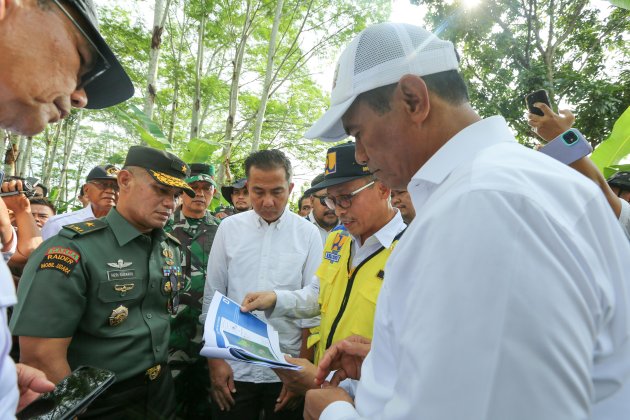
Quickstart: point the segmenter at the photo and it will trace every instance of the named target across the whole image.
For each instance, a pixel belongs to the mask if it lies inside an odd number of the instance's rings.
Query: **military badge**
[[[114,309],[109,317],[109,325],[115,327],[119,325],[127,319],[128,315],[128,308],[122,305],[120,305],[120,306]]]
[[[162,253],[164,257],[171,259],[172,259],[174,255],[173,256],[173,251],[169,248],[165,249],[164,249]]]
[[[125,262],[121,259],[120,258],[117,262],[109,263],[107,263],[107,265],[113,268],[116,268],[121,269],[129,266],[133,264],[132,262]]]
[[[126,295],[126,291],[127,292],[131,290],[135,287],[135,283],[129,283],[127,284],[115,284],[114,286],[114,290],[118,292],[119,292],[121,297]]]
[[[80,254],[72,249],[56,246],[58,247],[52,247],[48,249],[38,267],[37,271],[46,270],[55,270],[67,275],[69,275],[77,264],[80,259]]]

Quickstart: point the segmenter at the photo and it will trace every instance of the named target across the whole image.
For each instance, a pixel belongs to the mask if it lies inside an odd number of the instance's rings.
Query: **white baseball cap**
[[[319,139],[329,142],[338,141],[348,136],[342,125],[341,118],[352,104],[359,94],[380,87],[398,82],[403,75],[410,74],[421,76],[458,69],[458,59],[452,43],[440,39],[432,33],[420,27],[402,23],[381,23],[366,28],[350,43],[342,53],[337,64],[330,101],[330,107],[318,121],[303,136],[310,139]]]

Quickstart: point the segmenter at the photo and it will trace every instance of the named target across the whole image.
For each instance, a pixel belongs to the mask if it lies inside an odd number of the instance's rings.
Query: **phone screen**
[[[543,117],[544,113],[532,104],[539,102],[544,103],[551,108],[550,102],[547,91],[543,89],[544,90],[539,90],[529,94],[526,96],[525,101],[528,109],[530,113],[538,115]]]
[[[62,419],[74,417],[110,385],[114,382],[115,376],[113,372],[107,370],[91,367],[84,366],[78,368],[60,382],[53,391],[44,394],[16,415],[18,419],[36,419],[40,420],[49,419]]]

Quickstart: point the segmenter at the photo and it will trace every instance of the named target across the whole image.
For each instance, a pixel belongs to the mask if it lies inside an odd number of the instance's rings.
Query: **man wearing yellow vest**
[[[390,205],[390,190],[372,176],[367,167],[357,163],[354,158],[355,143],[350,142],[328,149],[324,181],[312,187],[319,190],[327,187],[327,196],[321,199],[328,206],[335,211],[345,229],[336,228],[329,234],[324,249],[322,262],[316,273],[317,280],[300,290],[293,291],[279,290],[249,293],[243,300],[242,311],[267,310],[268,317],[287,316],[298,318],[308,318],[321,313],[320,327],[314,330],[309,340],[309,346],[315,345],[315,365],[302,359],[287,359],[303,366],[301,371],[275,370],[287,387],[295,392],[304,393],[315,386],[314,382],[315,366],[326,350],[332,344],[353,334],[372,338],[374,313],[377,298],[382,284],[386,261],[396,245],[406,226],[399,211]]]

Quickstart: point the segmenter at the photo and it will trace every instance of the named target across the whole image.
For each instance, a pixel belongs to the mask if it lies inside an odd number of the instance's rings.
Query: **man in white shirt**
[[[552,158],[519,145],[502,117],[480,118],[469,104],[466,85],[457,71],[458,61],[453,45],[414,25],[385,23],[366,28],[342,53],[328,111],[305,135],[336,142],[348,134],[356,138],[356,158],[389,187],[409,190],[417,215],[389,260],[377,306],[371,351],[362,363],[355,401],[343,390],[335,387],[308,391],[306,398],[305,418],[340,419],[363,418],[453,420],[457,419],[512,420],[627,419],[630,412],[630,272],[626,269],[630,246],[597,186]],[[327,366],[340,367],[340,378],[354,372],[343,362],[354,359],[338,347],[328,351],[341,356]],[[327,373],[320,364],[319,381]]]
[[[330,209],[325,203],[324,200],[327,194],[327,188],[316,188],[316,186],[324,181],[325,175],[322,173],[314,178],[309,189],[305,191],[304,196],[309,195],[312,200],[312,210],[308,213],[307,218],[317,227],[322,239],[324,245],[329,234],[335,227],[339,225],[339,220],[334,210]]]
[[[253,209],[224,219],[217,231],[209,257],[201,321],[205,321],[212,297],[217,290],[237,302],[241,302],[248,291],[273,289],[288,290],[300,289],[310,283],[321,259],[322,247],[321,239],[314,224],[288,210],[287,204],[293,185],[291,163],[280,150],[263,150],[252,154],[244,161],[248,181],[247,186]],[[271,369],[240,362],[226,361],[222,359],[209,359],[211,383],[211,395],[213,399],[213,419],[256,419],[261,409],[265,412],[265,419],[297,419],[302,417],[301,403],[295,406],[296,398],[281,392],[283,384]],[[301,348],[302,326],[300,321],[284,318],[275,318],[267,321],[278,331],[282,352],[298,357]]]
[[[106,216],[110,209],[115,206],[119,195],[119,187],[117,181],[117,175],[120,170],[113,165],[109,164],[94,167],[88,174],[86,178],[86,183],[83,187],[85,196],[89,199],[89,205],[79,210],[68,213],[61,214],[51,217],[42,229],[42,238],[45,240],[59,233],[63,226],[75,223],[84,222]]]

